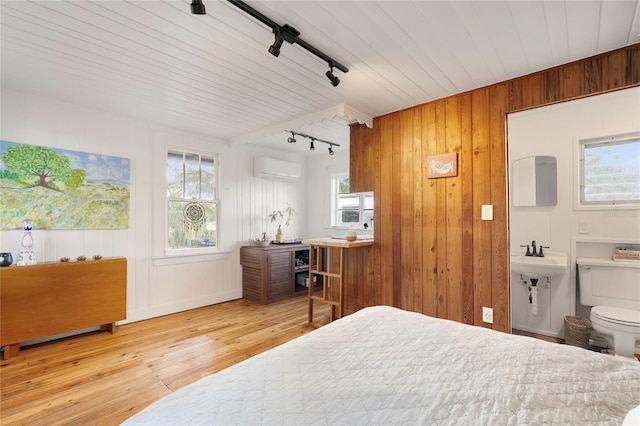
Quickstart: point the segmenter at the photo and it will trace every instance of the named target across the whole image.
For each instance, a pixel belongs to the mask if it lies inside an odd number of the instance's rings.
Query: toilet
[[[636,344],[640,342],[640,261],[617,261],[606,259],[577,257],[576,261],[578,268],[578,274],[580,297],[580,303],[585,306],[591,306],[590,318],[594,330],[602,335],[612,347],[616,355],[633,357],[636,350]]]

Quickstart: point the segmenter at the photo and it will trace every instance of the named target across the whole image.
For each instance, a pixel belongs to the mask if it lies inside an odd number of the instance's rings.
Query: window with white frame
[[[337,174],[332,177],[332,191],[333,195],[332,210],[332,226],[344,228],[365,229],[373,229],[374,196],[372,192],[360,193],[351,193],[349,186],[349,178],[348,174]]]
[[[204,154],[174,150],[169,150],[167,154],[167,243],[167,251],[175,253],[187,250],[198,250],[215,249],[218,245],[218,218],[219,214],[218,189],[218,157],[214,154]]]
[[[640,207],[640,133],[631,134],[593,139],[581,140],[579,148],[580,152],[580,207],[586,207],[612,208],[621,206],[626,207]]]

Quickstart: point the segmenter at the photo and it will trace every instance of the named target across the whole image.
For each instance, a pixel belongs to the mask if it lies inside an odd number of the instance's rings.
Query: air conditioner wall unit
[[[268,179],[276,180],[291,181],[299,179],[301,175],[301,166],[298,164],[274,159],[265,157],[254,157],[254,177]]]

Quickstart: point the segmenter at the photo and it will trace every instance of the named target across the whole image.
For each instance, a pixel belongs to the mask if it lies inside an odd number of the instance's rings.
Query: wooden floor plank
[[[199,379],[313,330],[307,323],[307,298],[302,296],[264,306],[242,299],[148,320],[120,326],[115,334],[95,333],[22,349],[18,355],[2,361],[0,369],[0,422],[3,426],[22,425],[118,424],[158,399]]]

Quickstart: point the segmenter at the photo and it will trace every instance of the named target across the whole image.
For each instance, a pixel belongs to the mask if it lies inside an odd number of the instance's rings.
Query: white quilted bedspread
[[[448,425],[621,424],[627,412],[640,404],[640,363],[576,348],[434,318],[389,307],[373,307],[362,310],[285,344],[205,378],[158,401],[128,420],[127,425],[180,425],[203,424],[239,425],[278,424],[303,425],[408,425],[421,424]]]

